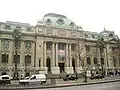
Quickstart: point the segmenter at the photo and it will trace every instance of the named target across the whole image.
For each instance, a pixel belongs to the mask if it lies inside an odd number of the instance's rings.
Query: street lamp
[[[14,43],[15,51],[15,59],[14,57],[15,68],[14,79],[18,79],[17,65],[18,61],[18,52],[19,44],[21,37],[21,31],[20,33],[19,29],[15,29],[13,32]]]

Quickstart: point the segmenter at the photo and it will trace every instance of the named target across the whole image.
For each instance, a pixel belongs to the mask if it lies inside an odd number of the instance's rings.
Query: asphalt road
[[[120,82],[113,82],[111,83],[97,84],[89,85],[79,86],[65,87],[60,88],[56,88],[42,89],[45,90],[120,90]],[[32,90],[42,90],[40,89],[29,89]]]

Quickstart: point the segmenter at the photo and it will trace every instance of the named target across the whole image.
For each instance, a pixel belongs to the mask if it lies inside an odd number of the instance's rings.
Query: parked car
[[[97,74],[90,77],[91,80],[96,79],[103,79],[104,77],[105,76],[101,74]]]
[[[19,80],[19,84],[21,85],[32,84],[41,84],[46,83],[46,78],[45,74],[35,74],[37,75],[33,75],[29,78],[26,78],[22,80]]]
[[[0,84],[11,84],[11,79],[13,78],[8,75],[3,75],[1,76],[0,77]]]
[[[78,79],[77,75],[69,75],[67,74],[65,78],[63,78],[64,81],[71,80],[77,80]]]

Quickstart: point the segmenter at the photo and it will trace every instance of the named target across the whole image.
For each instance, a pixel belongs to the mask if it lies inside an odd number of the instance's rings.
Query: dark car
[[[96,79],[103,79],[104,77],[105,76],[101,74],[97,74],[90,77],[91,80]]]
[[[65,81],[70,80],[77,80],[78,79],[77,75],[66,75],[66,77],[62,79]]]

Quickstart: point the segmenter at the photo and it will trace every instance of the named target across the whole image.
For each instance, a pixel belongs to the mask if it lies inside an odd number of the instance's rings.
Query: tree
[[[82,68],[84,72],[83,78],[84,76],[84,82],[87,82],[87,69],[89,68],[85,67],[84,63],[84,59],[81,58],[83,50],[84,50],[84,46],[83,48],[84,44],[83,42],[81,43],[79,42],[79,38],[77,41],[77,48],[78,46],[77,51],[79,60],[79,64]]]
[[[17,69],[18,59],[18,51],[17,53],[18,50],[21,38],[21,31],[20,33],[19,29],[16,28],[13,32],[14,43],[15,51],[15,56],[14,60],[15,66],[15,70],[14,77],[12,78],[17,79],[18,79],[18,73]]]

